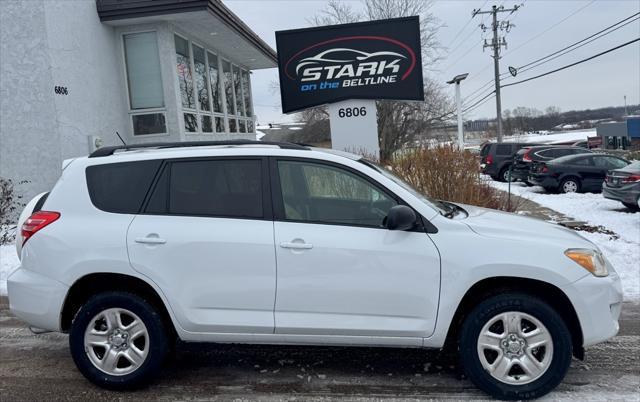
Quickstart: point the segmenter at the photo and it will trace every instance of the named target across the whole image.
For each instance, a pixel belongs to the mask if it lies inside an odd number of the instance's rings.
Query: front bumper
[[[602,192],[604,197],[610,199],[630,204],[635,204],[640,196],[640,184],[634,183],[629,185],[618,187],[609,187],[605,181],[602,187]]]
[[[590,274],[562,288],[572,302],[575,309],[581,326],[583,337],[583,347],[591,346],[609,339],[616,335],[619,329],[618,319],[621,311],[623,296],[621,280],[615,271],[609,266],[609,277],[596,277]]]
[[[69,287],[62,283],[36,272],[20,268],[10,275],[7,282],[10,311],[15,315],[29,324],[34,327],[52,331],[60,331],[60,315]]]

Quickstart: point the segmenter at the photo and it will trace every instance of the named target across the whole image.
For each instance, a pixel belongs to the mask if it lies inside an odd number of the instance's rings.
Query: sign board
[[[597,137],[588,137],[587,140],[588,147],[589,149],[594,148],[601,148],[603,144],[603,137],[595,136]]]
[[[379,156],[379,148],[377,128],[377,124],[376,105],[374,100],[349,100],[330,104],[328,108],[330,117],[330,126],[333,149],[351,152],[368,156],[373,156],[376,160]]]
[[[283,31],[276,32],[281,97],[283,113],[288,113],[315,106],[351,99],[373,99],[424,100],[421,53],[419,16],[402,18]]]

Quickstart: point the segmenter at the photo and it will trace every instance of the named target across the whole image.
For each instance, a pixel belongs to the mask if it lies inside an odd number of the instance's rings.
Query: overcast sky
[[[548,106],[558,106],[564,111],[624,104],[623,95],[627,95],[627,104],[640,104],[640,41],[588,62],[542,78],[503,89],[502,100],[503,110],[522,106],[535,107],[542,110]],[[565,47],[640,11],[640,0],[524,0],[524,7],[512,15],[502,14],[501,18],[509,20],[516,26],[506,35],[508,45],[500,62],[501,72],[507,72],[507,66],[521,66]],[[438,34],[440,43],[450,51],[444,51],[444,60],[435,66],[436,71],[425,72],[438,81],[443,82],[460,73],[470,73],[469,77],[462,85],[462,96],[472,93],[471,99],[491,90],[474,91],[493,78],[493,67],[488,48],[484,53],[480,42],[483,35],[478,25],[482,20],[479,15],[469,23],[473,8],[487,9],[494,4],[510,7],[523,1],[490,1],[480,0],[466,1],[440,0],[433,3],[432,12],[444,24]],[[326,6],[326,1],[301,0],[297,1],[233,0],[224,2],[260,36],[275,49],[275,31],[310,26],[308,19]],[[503,81],[503,84],[543,73],[590,56],[633,39],[640,37],[640,21],[636,20],[623,28],[545,64]],[[279,94],[271,91],[271,83],[278,80],[277,69],[253,71],[252,79],[255,107],[259,123],[290,121],[294,116],[282,115],[279,106]],[[495,101],[491,100],[474,109],[467,118],[495,117]],[[352,1],[353,7],[361,7],[360,1]]]

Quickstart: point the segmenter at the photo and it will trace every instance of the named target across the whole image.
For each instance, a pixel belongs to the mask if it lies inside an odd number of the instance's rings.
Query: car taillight
[[[526,162],[532,162],[532,159],[529,154],[531,150],[529,148],[524,154],[522,160]]]
[[[493,163],[493,157],[492,155],[488,155],[486,159],[486,164],[488,165]]]
[[[23,224],[21,229],[21,233],[23,240],[23,246],[27,240],[37,232],[50,224],[60,218],[60,213],[56,212],[46,211],[37,211],[30,216]]]
[[[639,182],[640,180],[640,175],[632,175],[622,179],[622,182],[625,183],[632,183]]]
[[[543,165],[540,170],[543,173],[547,173],[548,171],[548,167],[545,165]]]

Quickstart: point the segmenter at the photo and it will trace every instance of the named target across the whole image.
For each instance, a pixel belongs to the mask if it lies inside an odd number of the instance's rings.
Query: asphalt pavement
[[[125,400],[357,400],[383,399],[414,400],[436,399],[475,400],[488,398],[461,376],[458,368],[439,364],[436,352],[414,349],[313,347],[196,344],[179,344],[157,380],[145,389],[133,392],[116,392],[103,390],[89,383],[77,370],[70,356],[67,335],[53,333],[34,336],[24,324],[9,313],[7,297],[0,297],[0,401],[27,400],[31,401],[72,400],[92,401]],[[565,381],[545,399],[556,400],[640,400],[640,304],[624,303],[620,333],[608,342],[588,348],[585,361],[574,360]]]

